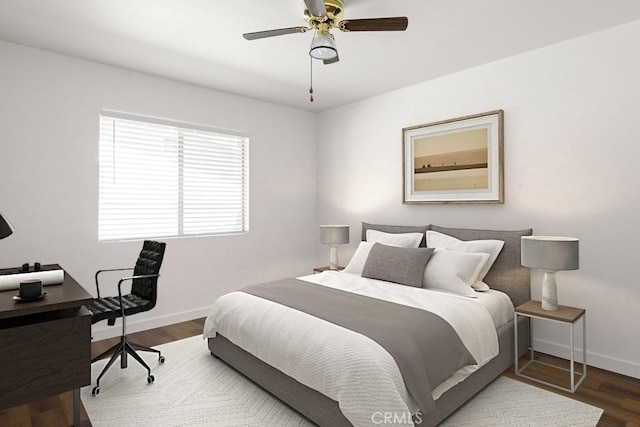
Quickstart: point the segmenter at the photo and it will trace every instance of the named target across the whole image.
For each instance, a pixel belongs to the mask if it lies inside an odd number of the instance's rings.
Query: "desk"
[[[43,287],[48,297],[38,301],[18,303],[12,300],[18,290],[0,291],[0,410],[65,392],[74,389],[73,408],[74,427],[80,425],[80,388],[91,383],[91,314],[84,306],[92,302],[92,296],[83,289],[66,271],[63,284]],[[44,267],[62,268],[56,264]],[[13,270],[17,269],[0,270],[0,274]]]

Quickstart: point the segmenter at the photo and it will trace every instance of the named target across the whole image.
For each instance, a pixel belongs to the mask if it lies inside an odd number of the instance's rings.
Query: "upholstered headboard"
[[[366,230],[371,229],[391,233],[425,232],[431,230],[452,236],[461,240],[479,240],[490,239],[501,240],[505,242],[504,246],[484,281],[492,288],[503,292],[510,296],[515,307],[530,300],[530,272],[529,268],[521,266],[521,237],[532,235],[532,229],[512,231],[468,229],[440,227],[436,225],[418,226],[400,226],[372,224],[362,222],[362,240],[366,240]],[[420,246],[427,246],[424,238]]]

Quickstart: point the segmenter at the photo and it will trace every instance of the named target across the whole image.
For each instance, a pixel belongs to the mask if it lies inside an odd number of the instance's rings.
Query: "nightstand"
[[[569,325],[570,335],[570,368],[566,369],[540,361],[534,360],[533,338],[533,322],[530,320],[530,335],[531,339],[530,350],[530,360],[521,368],[519,368],[518,347],[518,328],[514,328],[515,334],[515,374],[546,385],[574,393],[586,376],[586,313],[584,309],[564,306],[559,306],[557,311],[542,310],[540,301],[529,301],[515,308],[514,320],[516,325],[519,316],[529,317],[531,319],[541,319]],[[569,372],[570,376],[570,388],[563,387],[525,374],[522,372],[533,363],[541,364],[553,368]],[[574,352],[575,348],[574,333],[574,326],[582,318],[583,345],[582,374],[576,374],[575,370]],[[580,378],[576,381],[576,375]]]
[[[331,271],[330,267],[328,266],[324,266],[320,267],[316,267],[312,270],[314,274],[319,273],[326,271]],[[345,267],[339,266],[337,270],[333,270],[335,271],[339,271],[344,270]]]

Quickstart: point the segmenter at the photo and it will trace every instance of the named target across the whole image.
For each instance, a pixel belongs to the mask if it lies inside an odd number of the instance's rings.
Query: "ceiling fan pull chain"
[[[313,59],[310,55],[310,87],[309,91],[310,95],[310,102],[314,102],[313,93]]]

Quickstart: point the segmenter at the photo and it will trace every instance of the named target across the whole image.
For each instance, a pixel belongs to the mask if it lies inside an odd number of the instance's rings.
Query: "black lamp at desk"
[[[6,220],[0,212],[0,239],[3,239],[11,235],[14,231],[12,226],[7,219]]]

